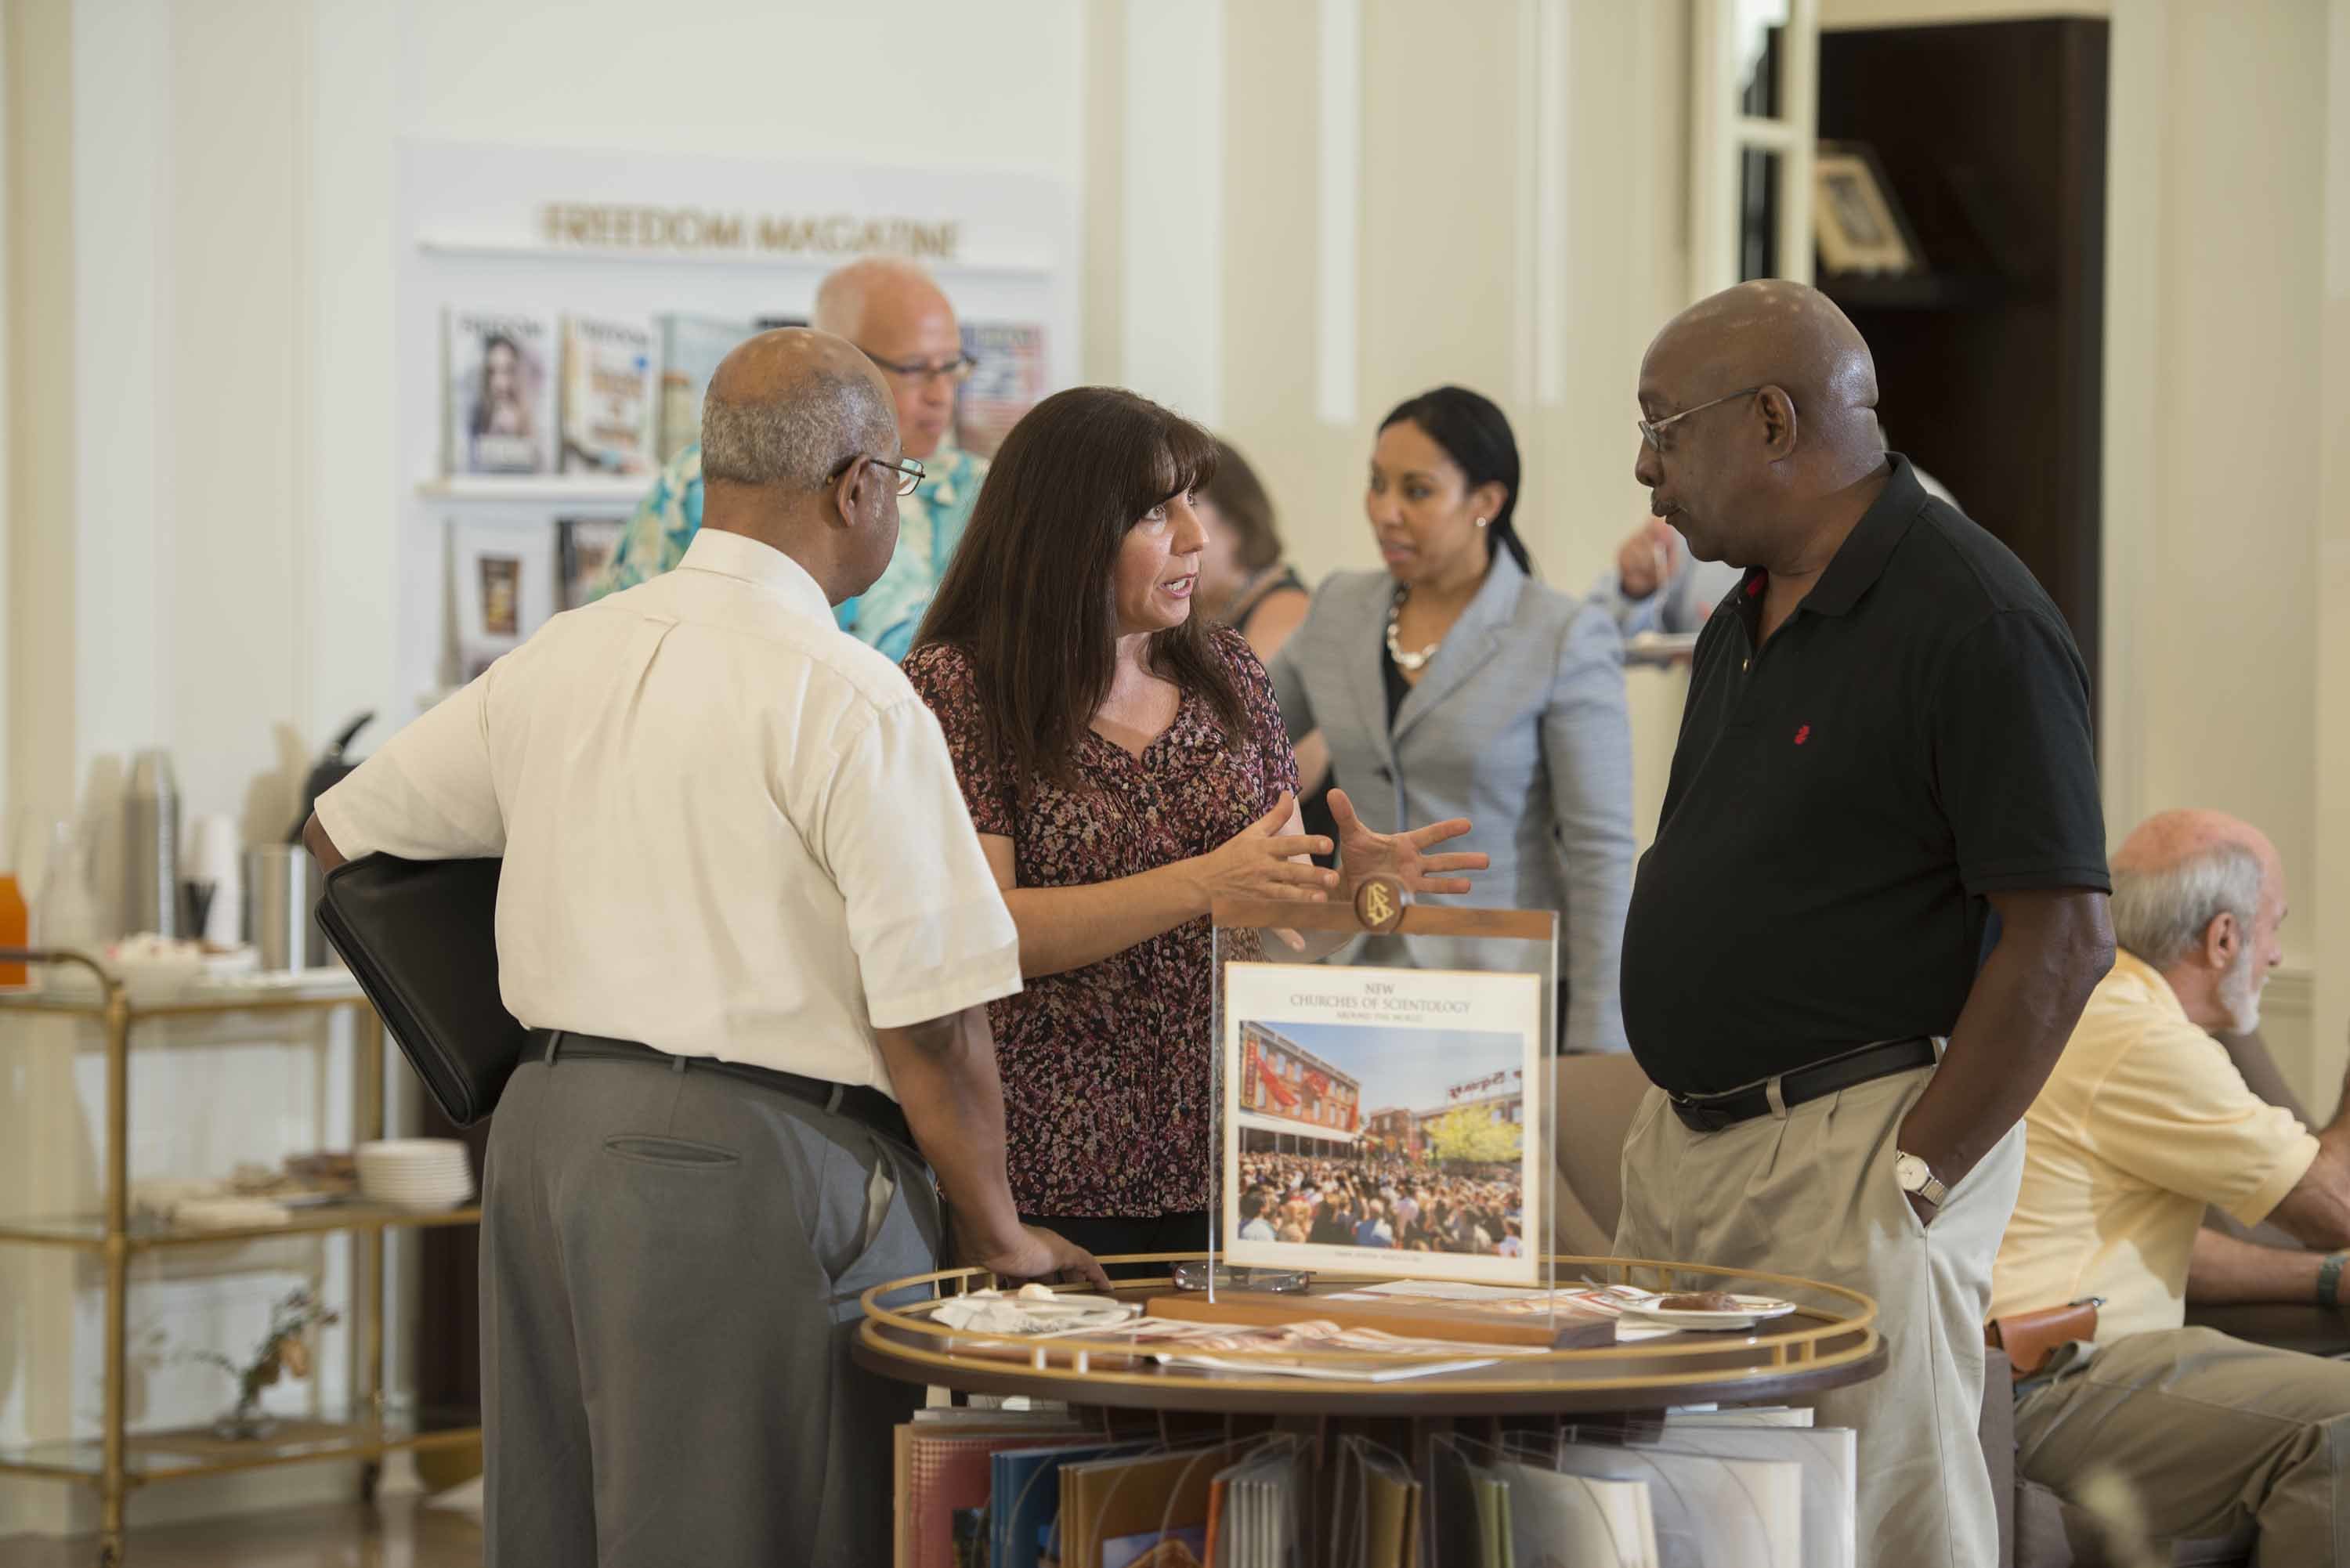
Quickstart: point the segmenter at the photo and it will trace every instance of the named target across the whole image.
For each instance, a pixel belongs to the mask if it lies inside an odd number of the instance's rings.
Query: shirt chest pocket
[[[1867,680],[1805,680],[1792,696],[1786,689],[1749,691],[1724,740],[1739,768],[1737,786],[1754,808],[1769,815],[1788,849],[1799,855],[1822,844],[1866,841],[1881,831],[1914,838],[1929,787],[1912,717],[1900,699]]]

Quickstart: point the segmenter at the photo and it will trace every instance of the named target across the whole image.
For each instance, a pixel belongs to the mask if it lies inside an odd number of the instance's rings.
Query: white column
[[[305,476],[311,544],[304,590],[327,612],[308,617],[307,710],[301,713],[311,744],[321,743],[350,713],[372,708],[380,716],[359,748],[369,752],[415,715],[420,693],[398,690],[400,487],[418,476],[397,472],[396,247],[411,238],[395,233],[396,75],[385,64],[403,57],[397,0],[317,0],[314,5],[307,233],[312,254],[304,363],[319,395],[306,420],[316,446]]]
[[[1350,428],[1357,415],[1359,370],[1359,252],[1362,219],[1362,0],[1319,0],[1318,129],[1316,168],[1316,414],[1326,424]]]
[[[1223,306],[1224,12],[1222,0],[1126,0],[1124,44],[1122,370],[1126,385],[1211,427],[1222,416]]]
[[[2156,560],[2164,504],[2158,462],[2162,355],[2160,307],[2161,191],[2168,140],[2168,0],[2141,0],[2114,15],[2110,33],[2102,498],[2102,601],[2097,714],[2103,798],[2109,842],[2116,844],[2152,808],[2146,797],[2147,722],[2140,627],[2154,612]]]
[[[18,614],[10,597],[10,558],[14,549],[15,530],[12,478],[9,465],[8,368],[13,362],[6,324],[12,315],[8,261],[9,214],[12,193],[7,173],[12,141],[6,86],[9,57],[7,28],[0,23],[0,836],[17,832],[13,812],[10,763],[11,718],[11,636],[6,628],[15,624]],[[22,858],[31,852],[29,827],[15,842],[0,837],[0,870],[15,869],[22,889],[28,868]]]
[[[1735,71],[1729,43],[1731,12],[1728,0],[1693,0],[1690,7],[1690,174],[1688,220],[1692,297],[1702,297],[1738,281],[1736,209],[1738,150],[1734,133]]]
[[[2318,576],[2314,892],[2317,921],[2313,964],[2317,982],[2312,1039],[2312,1112],[2325,1115],[2350,1056],[2350,617],[2341,609],[2350,593],[2350,0],[2332,0],[2328,43],[2322,380],[2316,547]]]
[[[1516,223],[1519,272],[1519,330],[1513,349],[1513,390],[1523,404],[1558,407],[1566,397],[1571,179],[1569,125],[1572,101],[1570,43],[1571,12],[1567,0],[1520,0],[1518,152],[1521,191]]]
[[[164,667],[176,629],[169,622],[166,593],[174,547],[166,400],[170,391],[171,170],[170,14],[164,0],[75,0],[72,23],[74,319],[76,451],[52,456],[74,463],[78,518],[75,580],[76,778],[86,780],[94,758],[153,744],[163,732]]]
[[[1781,35],[1779,119],[1796,130],[1779,159],[1777,260],[1781,276],[1805,283],[1814,281],[1815,241],[1813,222],[1813,187],[1817,115],[1819,30],[1818,0],[1794,0]]]

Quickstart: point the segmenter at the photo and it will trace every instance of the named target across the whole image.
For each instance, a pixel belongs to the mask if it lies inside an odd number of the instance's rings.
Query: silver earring
[[[1475,519],[1475,525],[1481,529],[1485,529],[1488,525],[1488,520],[1481,516]]]

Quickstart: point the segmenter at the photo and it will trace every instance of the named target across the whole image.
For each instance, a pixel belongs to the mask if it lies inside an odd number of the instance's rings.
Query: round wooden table
[[[866,1369],[909,1383],[1061,1403],[1102,1438],[1152,1437],[1171,1450],[1197,1449],[1219,1467],[1254,1442],[1293,1441],[1314,1459],[1294,1505],[1297,1562],[1318,1567],[1359,1560],[1371,1526],[1363,1489],[1343,1479],[1351,1459],[1381,1449],[1415,1479],[1408,1526],[1422,1563],[1475,1563],[1481,1554],[1461,1459],[1472,1453],[1504,1454],[1527,1433],[1635,1443],[1659,1439],[1664,1409],[1694,1403],[1783,1403],[1878,1376],[1887,1363],[1874,1302],[1861,1293],[1814,1281],[1633,1260],[1558,1257],[1557,1279],[1626,1282],[1634,1271],[1664,1271],[1712,1286],[1763,1291],[1802,1303],[1796,1313],[1741,1332],[1678,1334],[1627,1344],[1514,1354],[1479,1366],[1378,1383],[1336,1381],[1267,1371],[1178,1366],[1136,1355],[1134,1346],[1107,1337],[989,1335],[953,1332],[884,1297],[917,1296],[923,1302],[993,1282],[982,1271],[954,1270],[902,1280],[867,1293],[853,1355]],[[1295,1302],[1300,1321],[1315,1316],[1313,1297],[1364,1282],[1325,1276]],[[1170,1277],[1123,1282],[1118,1295],[1138,1301],[1172,1291]],[[1219,1360],[1270,1359],[1219,1350]],[[1168,1255],[1104,1262],[1173,1262]],[[1213,1518],[1213,1505],[1195,1497],[1201,1518]]]
[[[1666,1270],[1806,1303],[1794,1314],[1736,1333],[1683,1333],[1627,1344],[1514,1355],[1484,1366],[1378,1383],[1332,1381],[1277,1373],[1184,1367],[1134,1358],[1131,1347],[1114,1339],[1068,1335],[1042,1339],[957,1333],[883,1299],[920,1292],[923,1302],[993,1282],[983,1270],[951,1270],[905,1279],[866,1292],[854,1355],[859,1366],[895,1379],[969,1393],[1017,1396],[1092,1408],[1291,1417],[1482,1421],[1504,1417],[1620,1416],[1704,1403],[1781,1404],[1878,1376],[1887,1362],[1874,1301],[1860,1293],[1814,1280],[1645,1260],[1559,1257],[1559,1279],[1626,1279],[1633,1270]],[[1324,1275],[1298,1303],[1300,1319],[1311,1318],[1313,1294],[1361,1287],[1362,1281]],[[1172,1291],[1170,1278],[1122,1282],[1119,1298],[1142,1301]],[[1107,1262],[1170,1262],[1182,1254]],[[1219,1353],[1221,1360],[1245,1362],[1246,1353]]]

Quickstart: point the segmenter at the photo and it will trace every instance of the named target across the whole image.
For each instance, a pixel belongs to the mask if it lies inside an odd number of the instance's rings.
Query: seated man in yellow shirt
[[[2215,812],[2161,813],[2134,831],[2113,858],[2112,921],[2119,953],[2030,1112],[2022,1185],[1995,1265],[1991,1311],[1997,1319],[2102,1297],[2094,1345],[2068,1345],[2015,1389],[2019,1470],[2073,1499],[2096,1470],[2116,1471],[2136,1490],[2152,1534],[2164,1540],[2219,1536],[2256,1517],[2262,1563],[2350,1565],[2350,1365],[2254,1345],[2183,1324],[2189,1278],[2250,1267],[2241,1253],[2207,1257],[2210,1248],[2245,1246],[2200,1229],[2208,1203],[2251,1225],[2267,1219],[2314,1248],[2350,1248],[2350,1122],[2340,1116],[2318,1134],[2254,1096],[2211,1031],[2251,1032],[2267,972],[2280,961],[2285,889],[2278,854],[2257,829]],[[2335,1303],[2345,1256],[2252,1248],[2272,1295]]]

